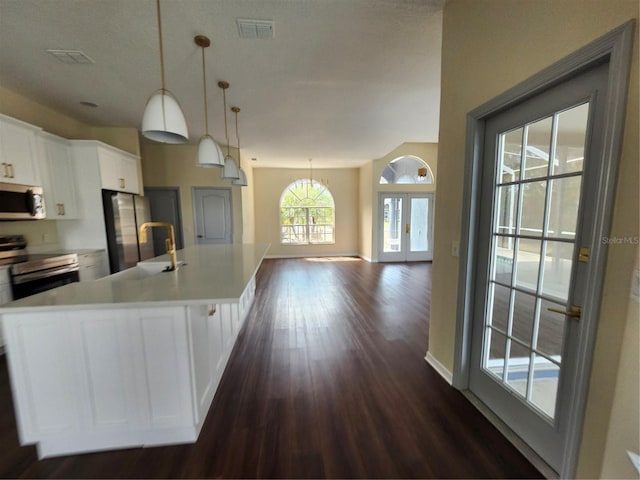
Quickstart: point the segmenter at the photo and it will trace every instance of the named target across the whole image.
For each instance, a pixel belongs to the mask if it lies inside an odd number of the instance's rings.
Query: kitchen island
[[[255,294],[255,276],[269,245],[234,244],[193,246],[177,252],[179,270],[162,272],[169,261],[167,254],[141,263],[136,267],[90,282],[71,284],[0,306],[0,313],[7,345],[7,352],[20,444],[36,444],[39,458],[75,453],[118,448],[195,442],[197,438],[236,339]]]

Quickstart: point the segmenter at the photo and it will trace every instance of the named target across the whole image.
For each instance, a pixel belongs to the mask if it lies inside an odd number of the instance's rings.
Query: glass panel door
[[[433,231],[433,194],[413,194],[386,193],[380,194],[379,211],[379,261],[423,261],[432,259]]]
[[[478,233],[474,241],[478,252],[473,290],[474,294],[473,326],[469,372],[469,389],[556,471],[560,471],[565,447],[577,369],[581,308],[585,303],[585,288],[593,221],[582,221],[594,217],[597,205],[586,192],[595,190],[601,172],[598,157],[599,141],[596,136],[604,120],[601,98],[595,93],[606,89],[607,67],[605,63],[486,119],[485,128]],[[587,260],[579,252],[586,248]]]

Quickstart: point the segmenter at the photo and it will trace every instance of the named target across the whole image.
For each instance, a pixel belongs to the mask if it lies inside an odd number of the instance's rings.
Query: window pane
[[[558,366],[541,356],[534,355],[534,363],[533,382],[531,394],[531,402],[552,418],[554,417],[560,369]]]
[[[531,345],[534,319],[535,305],[536,301],[534,296],[522,292],[516,291],[514,297],[514,302],[512,326],[512,336],[520,340],[527,345]]]
[[[549,156],[549,152],[551,143],[552,117],[549,117],[528,125],[527,130],[527,142],[524,177],[526,179],[543,177],[548,174]]]
[[[511,289],[495,284],[491,284],[493,287],[493,299],[491,313],[491,325],[495,328],[506,334],[509,316],[509,310]]]
[[[518,197],[519,185],[512,185],[497,187],[496,198],[496,210],[497,214],[496,223],[496,232],[506,234],[516,234],[516,210]]]
[[[567,299],[569,288],[572,265],[572,260],[574,244],[570,243],[546,241],[545,264],[542,285],[542,293],[563,300]]]
[[[486,328],[486,333],[489,337],[485,345],[489,345],[489,350],[485,355],[485,363],[484,368],[489,372],[501,379],[503,375],[506,344],[506,337],[502,334],[490,328]]]
[[[551,180],[551,192],[550,207],[548,229],[548,236],[560,238],[566,238],[571,239],[575,238],[582,176],[578,176]]]
[[[589,108],[589,104],[587,103],[567,110],[558,115],[558,122],[556,146],[556,158],[554,166],[554,174],[583,171],[584,152]]]
[[[498,183],[506,183],[519,180],[522,146],[522,142],[523,128],[518,129],[501,135],[502,147],[501,157],[498,171],[499,174]]]
[[[281,196],[280,209],[281,243],[287,244],[334,243],[335,239],[334,222],[334,204],[332,196],[325,186],[317,182],[306,179],[296,181],[287,187]]]
[[[515,240],[510,237],[495,236],[494,238],[496,243],[494,255],[493,276],[494,280],[501,283],[511,285],[512,281],[513,259],[513,247]]]
[[[536,291],[538,277],[540,257],[541,242],[536,240],[524,239],[519,239],[517,255],[517,263],[516,286],[532,291]]]
[[[521,217],[520,234],[525,235],[542,236],[547,182],[537,182],[525,183],[521,185],[523,191],[522,198]]]
[[[559,310],[565,310],[567,306],[542,299],[540,310],[536,349],[541,352],[552,357],[559,362],[561,361],[562,347],[564,337],[565,325],[567,320],[565,316],[557,313],[551,312],[547,309],[552,308]]]
[[[510,341],[510,350],[508,364],[507,383],[519,394],[523,397],[526,397],[526,391],[529,374],[530,350],[526,348],[514,341]]]
[[[429,221],[428,216],[428,198],[411,198],[410,233],[410,252],[423,252],[429,250],[428,241],[428,225]]]
[[[384,216],[383,243],[383,252],[397,252],[401,251],[402,221],[402,199],[397,197],[390,198],[385,198],[383,202]]]

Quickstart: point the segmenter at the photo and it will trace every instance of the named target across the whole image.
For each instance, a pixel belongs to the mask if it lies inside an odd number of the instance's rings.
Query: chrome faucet
[[[165,227],[168,229],[169,237],[165,239],[165,243],[166,253],[169,254],[171,264],[169,271],[177,270],[177,263],[175,239],[175,235],[174,226],[168,222],[147,222],[140,225],[139,230],[140,242],[144,244],[147,240],[146,228],[151,227]]]

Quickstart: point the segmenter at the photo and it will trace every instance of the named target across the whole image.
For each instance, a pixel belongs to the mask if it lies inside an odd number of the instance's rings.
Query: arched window
[[[300,179],[289,185],[281,195],[280,204],[280,219],[281,243],[297,245],[306,244],[326,244],[335,243],[335,230],[334,201],[332,195],[326,187],[315,181],[307,179]]]
[[[421,159],[415,156],[408,155],[394,159],[384,168],[378,184],[429,184],[433,183],[433,175],[428,165]]]

